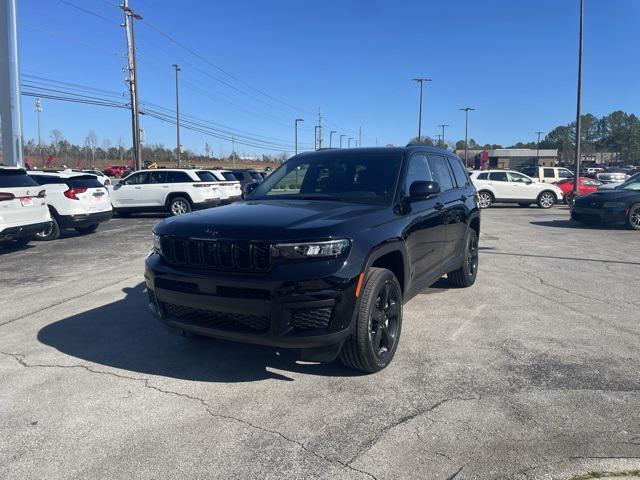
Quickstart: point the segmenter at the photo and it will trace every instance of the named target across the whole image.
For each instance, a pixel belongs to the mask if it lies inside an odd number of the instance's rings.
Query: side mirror
[[[409,200],[411,202],[424,200],[437,195],[440,193],[440,187],[437,182],[429,181],[415,181],[410,185]]]
[[[259,183],[255,182],[251,183],[249,183],[245,185],[244,192],[245,195],[249,195],[251,193],[258,187]]]

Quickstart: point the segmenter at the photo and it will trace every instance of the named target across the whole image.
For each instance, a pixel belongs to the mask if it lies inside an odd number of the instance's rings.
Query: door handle
[[[434,206],[435,209],[439,211],[443,209],[445,205],[443,203],[439,202],[437,202]]]

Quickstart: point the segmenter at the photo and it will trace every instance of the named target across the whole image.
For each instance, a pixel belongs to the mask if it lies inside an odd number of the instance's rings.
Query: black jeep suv
[[[417,146],[404,148],[367,148],[304,153],[293,157],[261,183],[240,203],[163,220],[154,227],[154,249],[147,259],[145,276],[151,310],[167,325],[180,332],[300,350],[303,359],[329,362],[339,355],[344,365],[369,372],[379,371],[392,361],[401,333],[403,304],[445,274],[454,287],[472,286],[477,274],[480,219],[476,192],[460,159],[446,150]]]

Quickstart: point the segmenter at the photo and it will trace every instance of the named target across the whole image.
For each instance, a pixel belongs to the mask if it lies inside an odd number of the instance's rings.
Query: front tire
[[[627,224],[631,229],[636,230],[640,230],[640,203],[636,203],[631,206],[627,218]]]
[[[478,193],[479,205],[480,208],[489,208],[492,204],[494,200],[493,196],[490,192],[486,191],[482,191]]]
[[[52,214],[52,221],[49,227],[46,228],[42,231],[37,233],[34,238],[40,241],[50,241],[58,239],[61,233],[59,225],[55,217]]]
[[[190,201],[183,197],[176,197],[171,199],[168,205],[168,211],[171,215],[175,216],[185,214],[191,212],[191,206]]]
[[[460,288],[464,288],[469,287],[475,283],[478,267],[478,236],[475,230],[469,228],[465,241],[464,260],[462,266],[456,270],[448,273],[447,277],[450,285]]]
[[[370,373],[375,373],[385,368],[392,360],[396,352],[400,336],[402,324],[402,291],[395,275],[390,270],[372,267],[368,272],[362,294],[355,330],[345,343],[340,353],[340,358],[343,364],[348,367]]]
[[[548,209],[554,206],[556,199],[555,195],[551,192],[547,191],[543,191],[539,196],[537,200],[538,206],[543,209]]]

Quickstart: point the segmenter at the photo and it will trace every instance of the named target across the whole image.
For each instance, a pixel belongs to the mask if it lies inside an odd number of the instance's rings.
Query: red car
[[[106,168],[103,173],[108,176],[118,177],[122,177],[122,176],[127,169],[127,167],[125,166],[111,166],[107,168]]]
[[[602,183],[602,182],[591,178],[583,177],[579,177],[578,182],[578,191],[579,195],[583,195],[595,192]],[[570,204],[573,199],[574,179],[565,179],[561,180],[555,184],[558,187],[563,191],[565,203]]]

